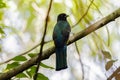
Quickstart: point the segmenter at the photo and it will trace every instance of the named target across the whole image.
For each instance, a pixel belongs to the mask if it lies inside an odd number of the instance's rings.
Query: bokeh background
[[[68,46],[67,50],[68,68],[64,70],[56,72],[55,70],[50,68],[40,67],[40,68],[39,72],[45,76],[50,80],[82,80],[84,77],[84,80],[105,80],[113,73],[116,68],[120,66],[120,18],[118,18],[96,31],[81,39],[76,42],[76,44],[74,43]],[[0,64],[0,72],[5,72],[9,70],[7,66],[13,62],[17,62],[13,60],[9,61],[11,62],[4,63],[5,61],[10,59],[25,52],[25,51],[29,50],[39,44],[43,35],[45,20],[45,19],[49,5],[50,0],[1,0],[0,3],[0,62],[5,64]],[[69,21],[72,30],[70,36],[75,36],[73,35],[87,28],[90,25],[101,19],[114,11],[119,8],[120,8],[120,1],[118,0],[53,0],[48,22],[47,31],[47,33],[45,37],[45,42],[44,50],[48,49],[49,48],[54,45],[52,40],[52,36],[53,30],[57,20],[57,15],[64,12],[65,13],[69,15],[68,21]],[[55,68],[55,56],[54,54],[48,59],[41,62],[43,63],[50,67]],[[27,55],[30,54],[37,54],[39,51],[39,46],[31,51],[23,55],[26,59],[30,59],[31,58]],[[18,78],[21,80],[32,80],[26,72],[23,72],[25,76],[21,78],[19,77],[14,77],[13,80],[18,80]],[[109,70],[105,70],[105,66],[108,60],[115,60],[114,65],[111,66]],[[103,54],[105,51],[111,55],[111,59],[105,59],[104,55]],[[77,25],[73,26],[75,24],[79,21],[80,18],[81,20]],[[22,61],[18,63],[22,63],[25,61]],[[77,48],[78,50],[75,49]],[[14,67],[13,65],[12,68]]]

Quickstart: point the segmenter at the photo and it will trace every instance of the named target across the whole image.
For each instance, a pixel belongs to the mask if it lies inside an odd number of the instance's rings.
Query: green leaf
[[[40,73],[38,73],[38,75],[37,80],[49,80],[48,77],[47,77],[44,75]]]
[[[4,2],[0,1],[0,8],[2,8],[6,7],[6,4]]]
[[[31,71],[26,71],[26,73],[31,79],[32,77],[32,76],[30,72]]]
[[[26,72],[29,76],[31,79],[32,77],[35,73],[36,68],[37,67],[33,66],[26,71]]]
[[[4,38],[5,36],[5,34],[2,28],[1,27],[0,25],[0,38]],[[1,14],[0,16],[1,18]]]
[[[111,60],[107,62],[105,66],[105,69],[108,70],[112,67],[113,63],[117,61],[118,60]]]
[[[20,65],[18,62],[14,62],[12,63],[7,65],[6,69],[11,69],[16,67]]]
[[[39,65],[45,68],[54,69],[54,68],[43,63],[42,63]]]
[[[102,52],[105,58],[111,59],[111,54],[107,51],[103,51],[102,49]]]
[[[27,55],[32,58],[36,56],[36,53],[32,53],[30,54]]]
[[[28,76],[24,73],[21,73],[15,76],[18,78],[24,78]]]
[[[16,56],[16,57],[12,59],[15,61],[26,61],[28,59],[24,56]]]
[[[4,32],[2,28],[0,26],[0,33],[3,34],[4,34]]]
[[[1,9],[0,14],[0,21],[2,21],[4,13]],[[1,26],[2,26],[2,25],[1,24]]]

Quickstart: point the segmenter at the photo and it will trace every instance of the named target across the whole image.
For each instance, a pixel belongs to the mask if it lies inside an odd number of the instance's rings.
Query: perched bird
[[[57,22],[54,28],[53,34],[53,38],[55,46],[56,60],[56,71],[63,70],[61,69],[66,69],[67,67],[67,62],[66,57],[67,59],[67,52],[66,54],[67,48],[67,43],[69,36],[69,35],[71,31],[71,29],[69,23],[67,21],[67,17],[69,16],[64,13],[60,13],[62,14],[59,14],[57,18]]]

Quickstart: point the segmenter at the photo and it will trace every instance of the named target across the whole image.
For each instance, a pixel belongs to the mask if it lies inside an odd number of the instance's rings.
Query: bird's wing
[[[66,44],[68,40],[70,32],[71,32],[70,27],[68,24],[64,29],[63,31],[62,29],[63,40],[65,43]]]

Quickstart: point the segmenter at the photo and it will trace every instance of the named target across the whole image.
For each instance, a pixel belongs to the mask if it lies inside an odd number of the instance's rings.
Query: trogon
[[[66,69],[67,67],[67,52],[66,54],[67,50],[67,43],[69,36],[69,35],[71,31],[70,25],[69,24],[67,20],[68,15],[64,14],[66,13],[62,13],[60,14],[59,14],[57,18],[57,22],[54,28],[53,33],[53,38],[55,46],[56,60],[56,71],[63,70],[61,69]]]

